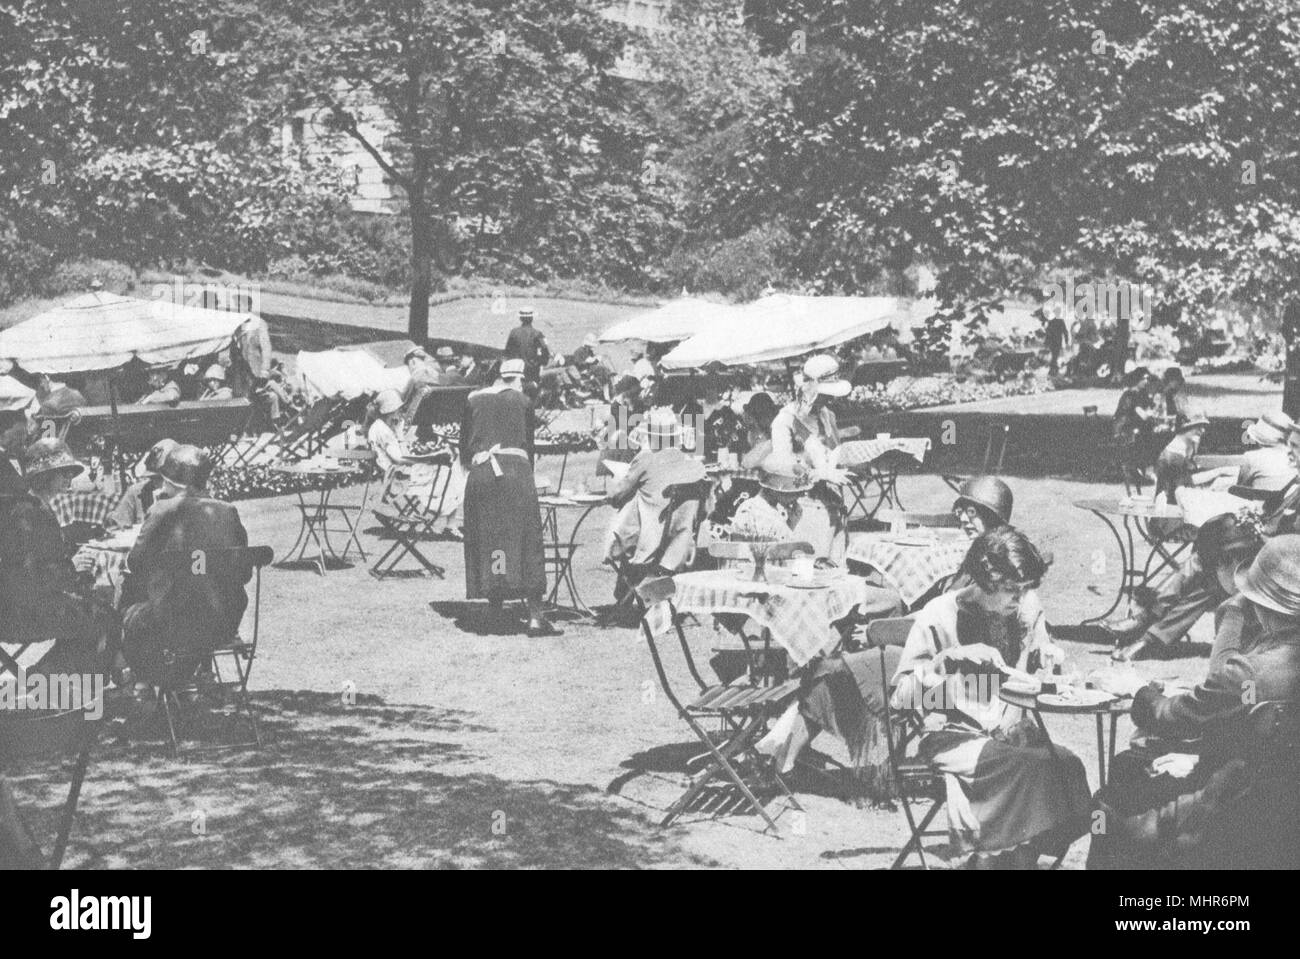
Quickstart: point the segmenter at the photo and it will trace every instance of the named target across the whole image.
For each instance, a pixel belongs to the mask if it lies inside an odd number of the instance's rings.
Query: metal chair
[[[947,830],[932,830],[928,828],[946,803],[946,786],[943,775],[927,762],[907,753],[923,731],[919,720],[913,711],[895,709],[889,705],[892,693],[892,671],[886,667],[886,651],[891,647],[903,647],[914,624],[911,618],[876,619],[866,625],[866,646],[880,650],[883,700],[885,704],[885,725],[888,744],[890,771],[909,827],[910,837],[891,865],[891,869],[900,869],[914,851],[918,857],[922,868],[928,868],[922,843],[924,839],[947,835]],[[927,802],[931,805],[918,820],[912,804]]]
[[[360,542],[357,530],[361,518],[365,513],[368,504],[377,455],[370,449],[342,449],[335,454],[339,462],[355,464],[355,468],[363,470],[365,477],[360,503],[355,506],[343,503],[338,504],[330,503],[328,509],[339,512],[347,521],[347,514],[356,513],[356,522],[348,521],[350,532],[340,560],[345,561],[351,546],[355,544],[363,561],[368,558],[366,553]]]
[[[419,550],[420,540],[433,534],[435,525],[442,518],[445,502],[450,486],[452,464],[448,462],[431,464],[436,467],[428,498],[422,502],[398,490],[395,483],[395,471],[390,471],[380,498],[380,504],[371,510],[376,519],[395,538],[388,550],[380,556],[370,570],[370,574],[378,579],[397,574],[397,566],[408,556],[418,562],[424,571],[438,578],[445,578],[446,569],[430,560]]]
[[[260,605],[262,569],[273,561],[273,552],[270,546],[205,548],[202,572],[193,567],[192,552],[174,551],[172,568],[182,574],[211,575],[216,570],[236,578],[244,571],[251,572],[254,584],[251,640],[241,639],[238,627],[214,646],[207,656],[210,679],[197,674],[183,683],[160,685],[159,696],[167,723],[173,754],[179,754],[179,740],[175,729],[182,710],[179,695],[183,693],[200,695],[217,691],[229,692],[233,697],[237,712],[246,716],[252,728],[254,738],[252,743],[233,744],[262,746],[260,728],[249,698],[247,687],[260,636]],[[222,659],[227,662],[234,675],[222,675]]]
[[[1005,423],[990,424],[982,466],[977,475],[997,475],[1001,473],[1009,442],[1010,425]],[[963,483],[971,477],[960,475],[945,474],[941,477],[954,491],[958,491]]]
[[[745,676],[727,684],[709,684],[701,677],[683,631],[680,616],[672,602],[676,587],[671,577],[642,580],[636,590],[644,609],[640,627],[649,649],[661,688],[679,715],[708,751],[701,757],[709,761],[680,798],[670,806],[660,825],[666,827],[690,808],[693,802],[716,780],[724,776],[766,824],[765,830],[778,831],[775,823],[738,767],[750,766],[756,771],[771,765],[755,750],[755,743],[766,730],[769,717],[781,713],[795,697],[800,686],[797,678],[776,682],[768,665],[772,660],[757,660]],[[687,668],[698,689],[689,703],[678,697],[666,673],[657,639],[674,630]],[[778,773],[768,768],[771,780],[797,810],[801,808]],[[702,724],[716,719],[720,733],[711,735]]]

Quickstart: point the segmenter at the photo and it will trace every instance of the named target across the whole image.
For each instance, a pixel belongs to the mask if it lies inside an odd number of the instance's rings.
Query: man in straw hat
[[[550,360],[550,350],[542,333],[534,327],[535,312],[532,306],[525,306],[518,311],[519,324],[508,335],[504,350],[504,357],[524,360],[525,379],[527,383],[535,385],[539,382],[541,369]]]
[[[546,582],[541,516],[532,466],[533,422],[532,404],[524,393],[525,362],[520,358],[503,360],[495,385],[470,393],[461,430],[461,462],[468,474],[464,503],[464,540],[467,599],[487,599],[496,619],[500,617],[504,600],[525,599],[528,611],[527,635],[534,637],[560,635],[542,611]]]
[[[606,539],[606,557],[610,563],[627,562],[635,566],[647,563],[667,536],[667,545],[657,560],[662,572],[676,572],[689,564],[694,552],[694,522],[691,508],[682,507],[669,519],[666,531],[661,515],[669,502],[664,492],[669,485],[699,482],[706,476],[703,464],[685,453],[682,448],[684,430],[678,418],[669,408],[654,408],[632,427],[630,439],[640,450],[632,460],[627,471],[608,491],[607,501],[618,510]]]
[[[1096,798],[1107,828],[1094,831],[1089,868],[1300,868],[1300,778],[1296,775],[1293,743],[1289,754],[1271,750],[1253,707],[1263,703],[1294,703],[1300,700],[1300,536],[1284,535],[1268,541],[1250,565],[1237,573],[1236,584],[1261,629],[1252,641],[1213,660],[1206,678],[1191,692],[1171,692],[1130,672],[1102,678],[1101,682],[1112,694],[1133,696],[1131,717],[1141,733],[1160,739],[1116,756],[1108,782]],[[1175,748],[1186,752],[1170,752],[1170,741],[1180,741]]]
[[[205,662],[216,644],[236,631],[247,605],[246,587],[252,570],[222,561],[222,549],[248,546],[247,534],[235,507],[210,497],[205,490],[214,464],[207,452],[192,445],[177,445],[165,457],[159,468],[163,485],[127,561],[129,573],[124,583],[122,599],[125,657],[136,679],[153,686],[186,682]]]
[[[233,392],[227,384],[227,376],[225,368],[220,363],[213,363],[203,374],[204,388],[198,399],[202,402],[224,401],[233,399]]]

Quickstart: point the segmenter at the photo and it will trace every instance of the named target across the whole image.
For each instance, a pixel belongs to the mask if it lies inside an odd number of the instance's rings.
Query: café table
[[[1040,694],[1013,692],[999,688],[999,697],[1008,704],[1025,710],[1033,716],[1054,756],[1059,757],[1043,719],[1043,715],[1095,716],[1096,725],[1098,760],[1098,789],[1106,785],[1108,770],[1113,763],[1115,752],[1119,718],[1130,713],[1132,706],[1132,697],[1118,697],[1096,704],[1043,702]]]
[[[103,538],[89,541],[82,545],[77,552],[90,557],[92,563],[91,572],[95,591],[111,592],[114,607],[120,604],[122,586],[126,575],[128,554],[135,545],[142,527],[136,526],[107,534]]]
[[[579,533],[588,516],[596,509],[609,504],[603,494],[563,492],[556,494],[543,494],[538,496],[538,502],[543,512],[543,541],[545,565],[552,574],[552,586],[545,603],[555,609],[573,613],[579,616],[593,616],[593,611],[582,601],[573,573],[573,562],[578,546],[577,541]],[[561,537],[558,516],[563,509],[578,512],[577,519],[566,537]],[[558,595],[562,585],[566,588],[569,598],[569,605],[559,604]]]
[[[755,581],[745,570],[727,569],[679,573],[672,578],[677,589],[673,603],[678,611],[707,615],[736,614],[749,617],[764,630],[764,635],[785,649],[793,666],[798,667],[833,650],[841,638],[833,624],[850,614],[856,606],[867,599],[865,580],[840,572],[820,571],[810,583],[803,585],[786,568],[768,567],[765,581]]]
[[[296,489],[297,504],[301,517],[301,525],[297,539],[287,552],[280,566],[301,562],[306,559],[309,547],[314,543],[316,556],[313,560],[322,576],[327,572],[327,558],[342,563],[343,559],[335,550],[329,539],[328,519],[334,512],[341,516],[346,528],[347,538],[345,554],[349,544],[355,544],[360,552],[362,548],[358,538],[357,528],[360,521],[360,507],[330,502],[332,494],[338,487],[340,480],[358,476],[361,471],[355,468],[309,461],[272,464],[271,470],[285,475],[312,480],[312,486],[309,490]],[[314,503],[308,497],[313,491],[317,494]]]
[[[917,530],[900,533],[858,533],[851,535],[847,558],[877,570],[886,584],[895,589],[909,608],[933,589],[935,585],[948,579],[959,571],[970,546],[970,539],[959,530]]]
[[[1079,499],[1072,504],[1077,508],[1089,511],[1103,521],[1114,537],[1121,555],[1121,575],[1118,590],[1112,603],[1102,614],[1081,621],[1086,624],[1103,621],[1127,598],[1130,611],[1135,590],[1149,585],[1155,576],[1165,569],[1175,570],[1180,557],[1192,544],[1182,509],[1176,505],[1126,498]],[[1139,565],[1138,551],[1141,543],[1146,545],[1146,559]],[[1169,533],[1152,525],[1161,520],[1163,525],[1177,526]],[[1115,519],[1120,519],[1124,534],[1116,527]]]
[[[911,460],[918,464],[923,463],[931,445],[930,437],[896,437],[880,435],[873,439],[851,440],[840,444],[835,450],[835,465],[848,471],[849,481],[846,487],[846,521],[854,519],[854,512],[860,509],[862,519],[871,520],[883,505],[889,504],[898,509],[903,508],[897,489],[898,476],[904,464]],[[873,486],[875,490],[875,505],[868,507],[867,502],[872,496]]]

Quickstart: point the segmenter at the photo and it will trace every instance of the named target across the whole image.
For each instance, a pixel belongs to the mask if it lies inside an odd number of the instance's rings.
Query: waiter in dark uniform
[[[509,333],[503,354],[508,359],[521,359],[524,363],[524,376],[528,383],[534,387],[539,383],[541,369],[550,360],[550,351],[543,334],[533,326],[535,315],[532,307],[521,308],[518,314],[519,325]]]
[[[531,403],[524,393],[525,362],[517,357],[504,360],[496,383],[469,394],[461,431],[461,458],[468,476],[464,502],[464,541],[467,599],[486,599],[497,616],[506,599],[524,599],[528,608],[528,637],[559,635],[561,631],[548,622],[541,607],[546,587],[542,525],[532,466],[533,420]]]

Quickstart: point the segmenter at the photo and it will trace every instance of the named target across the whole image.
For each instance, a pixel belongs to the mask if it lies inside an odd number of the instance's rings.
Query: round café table
[[[1048,714],[1067,715],[1095,715],[1098,753],[1099,788],[1106,786],[1108,767],[1113,764],[1119,717],[1129,714],[1132,707],[1132,697],[1115,698],[1096,705],[1073,704],[1065,705],[1040,702],[1039,695],[1015,693],[999,689],[999,697],[1005,703],[1023,709],[1032,714],[1054,756],[1059,756],[1048,732],[1043,716]],[[1106,719],[1109,718],[1109,736],[1107,737]]]
[[[1175,505],[1140,500],[1132,501],[1114,498],[1076,500],[1074,507],[1089,511],[1102,520],[1113,535],[1121,555],[1121,577],[1114,600],[1106,610],[1098,615],[1082,621],[1081,625],[1102,621],[1111,615],[1126,597],[1131,611],[1134,591],[1150,583],[1153,578],[1166,568],[1175,569],[1180,556],[1191,546],[1192,540],[1185,537],[1180,541],[1167,539],[1151,528],[1155,520],[1183,522],[1183,510]],[[1145,543],[1148,555],[1142,565],[1138,564],[1138,543]],[[1116,526],[1115,519],[1120,519],[1124,534]]]
[[[315,556],[311,561],[315,563],[322,577],[327,571],[327,558],[343,564],[343,558],[334,549],[330,542],[327,522],[332,512],[340,514],[346,527],[347,538],[344,550],[345,555],[349,546],[354,544],[364,557],[357,533],[360,517],[358,507],[330,503],[331,495],[338,486],[338,480],[357,476],[361,471],[351,467],[328,468],[304,462],[272,464],[271,469],[278,473],[313,480],[312,488],[308,490],[296,489],[297,504],[301,517],[301,524],[298,536],[279,565],[302,562],[310,546],[315,543]],[[317,494],[315,502],[311,502],[307,496],[313,491]]]
[[[592,616],[594,612],[582,601],[573,573],[573,564],[579,532],[589,515],[596,509],[610,504],[601,494],[544,494],[539,491],[538,502],[543,512],[543,540],[545,564],[552,573],[552,587],[546,598],[546,604],[556,610],[573,613],[580,617]],[[580,511],[567,537],[562,537],[559,530],[558,514],[562,510]],[[559,590],[563,584],[569,594],[569,604],[565,605],[558,601]]]

